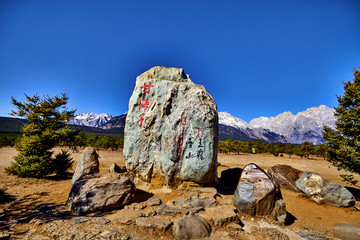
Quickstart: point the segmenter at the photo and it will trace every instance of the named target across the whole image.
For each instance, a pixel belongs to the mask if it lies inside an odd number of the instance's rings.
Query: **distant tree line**
[[[60,142],[57,146],[67,146],[71,148],[76,147],[84,147],[91,146],[96,149],[117,150],[123,148],[124,141],[124,137],[122,136],[99,135],[94,135],[88,134],[82,132],[75,136],[74,140],[70,142],[64,141]],[[20,140],[21,134],[0,134],[0,147],[15,147],[16,142]]]
[[[233,154],[245,154],[250,153],[254,154],[261,153],[266,153],[271,154],[275,156],[282,156],[286,155],[291,158],[294,155],[300,156],[302,158],[310,158],[311,155],[315,155],[321,157],[326,158],[327,148],[326,144],[322,144],[316,145],[310,142],[305,142],[301,145],[290,144],[280,143],[267,143],[259,141],[254,142],[250,141],[244,142],[236,140],[228,139],[224,141],[219,141],[218,149],[220,153]]]
[[[83,133],[79,133],[75,138],[74,146],[84,147],[88,146],[92,146],[96,149],[117,150],[122,149],[124,144],[124,137],[122,136],[99,135],[91,135]]]

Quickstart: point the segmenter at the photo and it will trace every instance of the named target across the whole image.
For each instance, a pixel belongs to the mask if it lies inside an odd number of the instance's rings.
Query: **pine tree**
[[[65,92],[60,96],[40,98],[37,94],[32,97],[26,95],[26,102],[22,102],[18,101],[12,97],[12,103],[17,109],[17,111],[12,111],[10,115],[27,118],[27,123],[23,125],[21,139],[17,142],[15,146],[19,154],[14,158],[15,162],[8,168],[6,168],[6,173],[17,175],[20,177],[39,177],[41,178],[53,173],[60,175],[64,174],[72,165],[72,160],[67,152],[63,151],[52,158],[53,153],[51,149],[66,139],[68,141],[74,137],[74,133],[67,126],[70,118],[74,117],[75,110],[67,110],[66,105],[69,98]]]
[[[344,94],[341,96],[337,96],[339,105],[335,109],[335,116],[339,119],[335,122],[336,130],[331,129],[330,127],[324,126],[323,138],[326,139],[328,148],[327,153],[328,160],[340,170],[343,169],[352,173],[360,174],[360,99],[360,71],[354,68],[354,77],[353,81],[343,82],[344,88]],[[345,175],[340,175],[346,180],[356,185],[353,174],[349,174]]]

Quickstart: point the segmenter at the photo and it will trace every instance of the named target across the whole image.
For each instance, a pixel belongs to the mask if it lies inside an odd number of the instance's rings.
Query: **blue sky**
[[[337,105],[336,95],[343,94],[342,81],[353,80],[352,68],[360,66],[360,0],[276,1],[241,1],[55,1],[13,1],[1,0],[0,5],[0,116],[7,116],[14,107],[10,104],[11,96],[24,101],[24,94],[55,95],[67,91],[70,97],[69,108],[77,108],[77,113],[89,112],[119,115],[127,111],[129,101],[138,75],[154,66],[182,67],[195,83],[203,85],[216,101],[219,111],[225,111],[248,122],[254,118],[262,116],[274,116],[285,111],[296,113],[323,104],[332,107]]]

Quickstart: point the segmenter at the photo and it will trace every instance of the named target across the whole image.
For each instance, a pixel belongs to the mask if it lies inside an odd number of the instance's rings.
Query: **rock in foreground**
[[[286,213],[285,204],[282,198],[280,191],[273,182],[263,169],[252,163],[245,166],[234,194],[234,199],[233,203],[240,213],[249,215],[254,216],[258,215],[262,216],[267,215],[271,215],[280,222],[284,222],[286,217]]]
[[[178,239],[187,239],[202,238],[210,236],[211,231],[211,227],[210,225],[206,220],[195,213],[189,213],[191,214],[185,216],[181,219],[175,222],[173,228],[173,232],[174,236]]]
[[[185,180],[212,185],[217,183],[217,155],[218,133],[218,121],[217,108],[215,102],[202,86],[194,84],[182,69],[177,68],[155,67],[137,77],[136,85],[130,100],[125,129],[124,156],[126,160],[126,166],[129,171],[136,171],[144,181],[150,181],[153,174],[158,175],[168,184],[177,184]]]
[[[336,183],[322,178],[319,174],[311,172],[304,172],[301,176],[296,182],[296,187],[308,196],[314,201],[319,204],[325,204],[334,206],[339,207],[347,207],[355,205],[355,197],[344,187]]]
[[[77,214],[84,214],[97,211],[118,208],[130,202],[135,192],[135,186],[131,180],[124,174],[110,173],[100,173],[102,174],[97,174],[86,176],[77,180],[73,185],[67,201],[67,206]]]
[[[87,147],[84,151],[82,155],[80,160],[76,166],[72,179],[72,184],[74,184],[76,180],[77,180],[82,177],[87,175],[99,173],[99,166],[98,155],[96,151],[93,147]]]

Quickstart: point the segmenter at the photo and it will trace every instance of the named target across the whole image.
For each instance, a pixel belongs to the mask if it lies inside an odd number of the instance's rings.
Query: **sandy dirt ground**
[[[5,189],[8,199],[5,203],[0,204],[0,214],[5,211],[12,214],[22,214],[41,204],[45,204],[64,205],[66,201],[71,188],[71,179],[24,179],[13,176],[6,175],[4,171],[5,167],[10,166],[12,160],[16,153],[15,148],[0,148],[0,189]],[[291,222],[285,227],[295,231],[298,229],[309,229],[315,232],[331,237],[333,233],[333,226],[337,223],[347,223],[360,225],[360,213],[355,207],[345,208],[340,208],[316,204],[299,193],[295,193],[291,191],[282,189],[282,194],[286,204],[286,208],[291,217]],[[220,164],[218,170],[219,178],[222,170],[238,167],[242,168],[249,163],[254,163],[261,167],[265,170],[277,164],[286,164],[303,171],[309,171],[318,173],[324,178],[338,183],[347,187],[359,198],[360,188],[345,184],[339,175],[346,172],[340,172],[328,162],[320,158],[313,157],[313,159],[301,159],[295,155],[291,158],[286,156],[282,157],[278,157],[262,154],[234,155],[218,154],[218,160]],[[115,163],[121,166],[125,165],[124,158],[121,151],[99,151],[100,172],[107,172],[111,164]],[[148,185],[157,195],[164,202],[179,196],[177,189],[170,189],[158,182]],[[231,201],[235,188],[228,191],[218,191],[222,196],[222,200]],[[81,156],[82,150],[78,152],[72,153],[72,157],[75,162],[74,167]],[[360,181],[360,175],[355,178]],[[61,149],[55,149],[58,153]],[[356,206],[360,206],[358,201]]]

